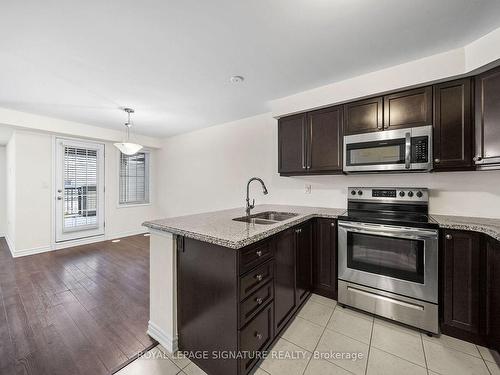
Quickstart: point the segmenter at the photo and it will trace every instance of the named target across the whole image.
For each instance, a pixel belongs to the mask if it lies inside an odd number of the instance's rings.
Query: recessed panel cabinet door
[[[401,92],[385,96],[384,99],[384,130],[391,130],[401,128],[432,125],[432,86],[420,88]]]
[[[471,78],[459,80],[440,84],[434,86],[434,168],[436,171],[445,170],[469,170],[473,168],[473,132],[471,106]]]
[[[296,305],[296,286],[295,282],[296,248],[296,236],[295,229],[288,229],[277,236],[276,242],[275,259],[275,321],[276,333],[278,333],[286,324],[291,312],[293,311]]]
[[[486,245],[487,273],[486,271],[486,316],[487,314],[486,331],[487,339],[489,346],[500,352],[500,242],[488,237]]]
[[[470,340],[479,334],[480,322],[480,297],[481,293],[480,282],[480,243],[481,237],[480,233],[455,230],[444,230],[442,239],[444,255],[443,298],[443,322],[442,329],[444,333]]]
[[[306,171],[306,149],[305,135],[306,125],[306,113],[282,118],[278,121],[278,153],[279,163],[278,167],[279,173],[301,173]]]
[[[312,223],[308,222],[296,230],[297,238],[297,246],[296,251],[297,259],[296,272],[297,300],[299,304],[308,296],[312,286]]]
[[[344,105],[344,119],[345,123],[344,130],[345,134],[348,135],[371,132],[375,132],[383,129],[383,97],[377,97],[359,101],[352,103],[348,103]]]
[[[336,220],[319,218],[315,223],[314,237],[313,270],[313,284],[314,292],[332,298],[337,299],[337,233]]]
[[[481,165],[487,163],[491,163],[500,164],[500,67],[482,74],[476,77],[476,121],[475,125],[476,131],[476,164]]]
[[[307,168],[309,172],[342,172],[342,161],[343,139],[342,118],[343,114],[341,105],[321,110],[309,112],[307,116],[307,133],[308,157]]]

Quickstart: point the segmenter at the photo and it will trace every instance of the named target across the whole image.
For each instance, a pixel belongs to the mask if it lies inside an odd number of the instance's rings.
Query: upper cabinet
[[[430,125],[432,122],[432,87],[431,86],[410,90],[384,96],[384,130]]]
[[[298,115],[290,116],[280,119],[278,123],[278,141],[279,145],[278,149],[279,165],[279,172],[285,174],[299,174],[306,171],[306,149],[305,151],[306,143],[305,139],[306,123],[306,114],[300,114]]]
[[[326,174],[342,173],[342,144],[343,140],[342,123],[342,107],[337,106],[302,114],[285,117],[280,119],[278,125],[278,141],[279,173],[285,175]]]
[[[476,135],[475,164],[481,169],[500,167],[500,68],[496,68],[477,76],[475,84],[476,90],[475,96],[476,106],[476,119],[475,123]]]
[[[439,84],[434,86],[434,142],[433,140],[434,168],[437,171],[472,170],[474,167],[472,159],[474,146],[473,142],[472,105],[471,78],[463,79]]]
[[[378,131],[383,129],[383,101],[382,97],[378,97],[345,104],[344,109],[344,117],[345,121],[344,130],[346,135],[350,135],[355,134]]]

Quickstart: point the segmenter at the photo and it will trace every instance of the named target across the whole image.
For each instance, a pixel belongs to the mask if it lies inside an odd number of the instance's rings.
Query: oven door
[[[363,223],[339,221],[338,228],[339,254],[339,279],[350,282],[438,304],[438,231],[436,230]]]

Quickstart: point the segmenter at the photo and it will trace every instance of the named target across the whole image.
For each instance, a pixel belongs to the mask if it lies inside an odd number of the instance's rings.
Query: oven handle
[[[402,227],[398,227],[375,224],[361,223],[354,223],[340,222],[339,220],[338,226],[352,232],[371,234],[382,236],[415,239],[438,239],[438,234],[436,230],[429,230],[418,228]]]

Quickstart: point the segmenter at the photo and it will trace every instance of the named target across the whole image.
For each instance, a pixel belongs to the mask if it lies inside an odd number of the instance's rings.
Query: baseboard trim
[[[136,230],[134,231],[122,232],[109,235],[103,235],[68,241],[57,243],[51,245],[32,248],[20,250],[16,250],[9,238],[7,236],[5,237],[8,245],[11,252],[12,257],[16,258],[26,256],[52,251],[55,251],[77,246],[95,243],[112,240],[125,237],[147,233],[147,231],[143,230]]]
[[[14,257],[15,250],[15,246],[11,239],[10,238],[6,233],[5,235],[5,239],[7,243],[9,250],[12,256]]]
[[[162,330],[160,327],[151,321],[148,321],[148,327],[147,334],[150,336],[160,344],[168,351],[171,353],[175,353],[178,349],[178,337],[173,338]]]

